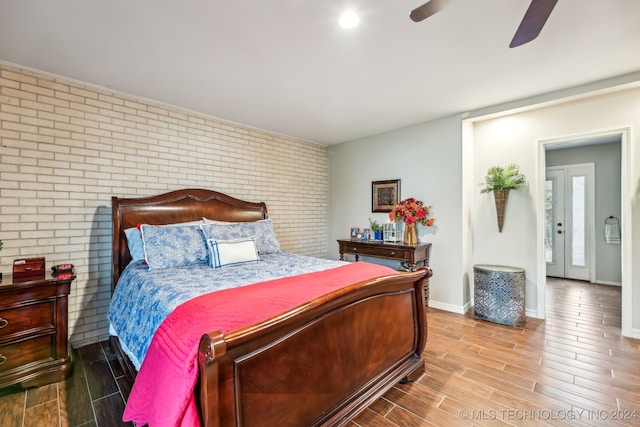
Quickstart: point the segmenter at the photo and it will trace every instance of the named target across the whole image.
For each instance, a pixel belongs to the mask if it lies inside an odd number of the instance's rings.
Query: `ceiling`
[[[451,6],[418,24],[409,20],[409,12],[426,0],[181,0],[54,0],[0,0],[0,60],[228,120],[323,144],[343,142],[451,115],[633,72],[640,70],[640,0],[559,0],[538,39],[511,50],[508,45],[529,4],[529,0],[456,0]],[[348,7],[360,14],[360,25],[350,31],[337,26],[339,13]]]

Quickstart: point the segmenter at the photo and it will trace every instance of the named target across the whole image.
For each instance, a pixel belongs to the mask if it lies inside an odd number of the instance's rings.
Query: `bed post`
[[[199,393],[198,400],[200,407],[201,420],[203,427],[220,427],[219,411],[220,399],[220,393],[218,388],[219,382],[219,366],[217,360],[226,353],[226,344],[223,333],[218,332],[205,334],[201,337],[198,354],[199,376]]]

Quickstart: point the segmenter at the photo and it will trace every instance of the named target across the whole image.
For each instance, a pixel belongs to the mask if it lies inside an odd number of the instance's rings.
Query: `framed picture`
[[[372,182],[372,212],[390,212],[395,205],[399,202],[400,188],[400,179],[395,180],[375,181]]]
[[[370,240],[371,238],[371,234],[369,229],[365,228],[362,232],[362,240]]]
[[[355,227],[350,229],[350,238],[355,239],[356,237],[357,239],[360,232],[359,228]]]

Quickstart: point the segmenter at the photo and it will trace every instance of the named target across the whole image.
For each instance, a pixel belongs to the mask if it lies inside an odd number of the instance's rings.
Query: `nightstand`
[[[68,345],[68,298],[71,283],[75,278],[75,273],[56,275],[48,274],[40,277],[14,278],[11,274],[5,275],[0,284],[0,388],[20,383],[24,387],[38,386],[62,380],[70,374],[72,366]]]

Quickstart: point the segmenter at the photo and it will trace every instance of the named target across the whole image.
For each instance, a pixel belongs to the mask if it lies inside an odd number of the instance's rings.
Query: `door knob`
[[[558,225],[557,226],[561,227],[562,225],[562,223],[560,222],[556,224]]]

